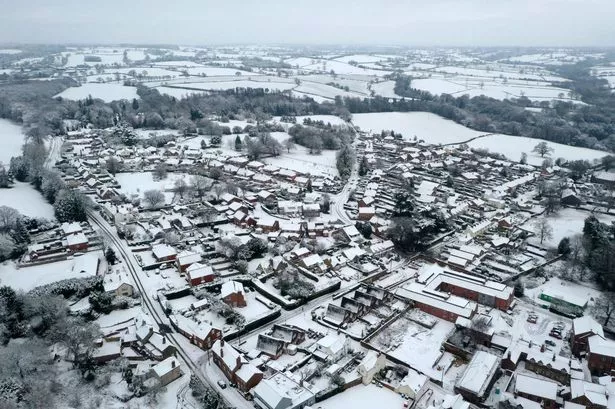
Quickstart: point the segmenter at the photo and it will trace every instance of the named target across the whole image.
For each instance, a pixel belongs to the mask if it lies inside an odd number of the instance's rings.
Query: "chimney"
[[[175,360],[172,360],[171,363],[172,368],[175,368],[176,364]]]
[[[164,336],[162,339],[162,344],[166,344],[166,339]]]

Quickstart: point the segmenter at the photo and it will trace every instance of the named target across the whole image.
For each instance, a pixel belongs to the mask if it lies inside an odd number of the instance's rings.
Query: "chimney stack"
[[[175,360],[172,360],[171,363],[172,368],[175,368],[176,364]]]

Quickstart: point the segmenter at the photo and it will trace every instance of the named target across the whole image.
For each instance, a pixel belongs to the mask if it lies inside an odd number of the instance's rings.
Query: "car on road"
[[[226,383],[222,380],[218,380],[217,383],[220,388],[225,389],[227,387]]]
[[[555,347],[556,345],[557,344],[553,341],[549,339],[544,340],[545,344],[550,346]]]

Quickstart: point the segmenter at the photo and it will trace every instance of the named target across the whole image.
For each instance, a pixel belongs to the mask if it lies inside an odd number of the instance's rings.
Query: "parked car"
[[[545,342],[545,344],[550,346],[555,347],[556,345],[557,344],[553,341],[549,339],[546,339]]]
[[[218,380],[217,383],[220,388],[225,389],[227,387],[226,383],[222,380]]]

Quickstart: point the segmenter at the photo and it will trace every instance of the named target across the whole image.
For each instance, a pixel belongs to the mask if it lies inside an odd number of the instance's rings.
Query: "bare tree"
[[[15,209],[11,207],[5,206],[0,206],[0,232],[7,232],[14,228],[15,225],[21,214]]]
[[[544,216],[535,222],[534,226],[536,233],[540,240],[540,244],[543,244],[544,240],[550,240],[553,236],[553,230],[548,220]]]
[[[208,178],[198,175],[194,175],[191,180],[191,186],[195,193],[197,197],[202,197],[211,187],[211,183]]]
[[[152,190],[148,190],[144,192],[144,201],[152,208],[156,207],[163,203],[164,203],[165,199],[164,195],[161,191],[153,189]]]
[[[595,300],[595,303],[591,310],[592,315],[596,318],[602,321],[603,326],[607,327],[612,315],[615,310],[615,293],[611,292],[603,294]]]
[[[183,178],[179,178],[175,180],[173,190],[175,194],[179,194],[180,198],[183,198],[189,187],[185,180]]]
[[[536,153],[540,154],[541,157],[545,157],[543,156],[548,155],[554,150],[545,142],[540,142],[534,147],[532,151]]]
[[[290,152],[290,151],[295,149],[295,144],[291,138],[284,140],[284,146],[287,150],[289,154]]]
[[[166,179],[167,175],[167,169],[165,163],[161,163],[155,166],[153,173],[154,179],[159,180],[161,180]]]

